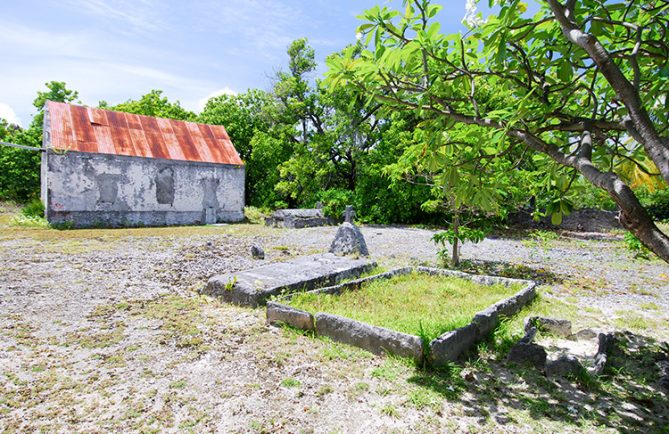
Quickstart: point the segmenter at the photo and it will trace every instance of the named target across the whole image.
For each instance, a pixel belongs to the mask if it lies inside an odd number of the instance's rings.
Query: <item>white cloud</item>
[[[26,56],[48,54],[54,56],[61,56],[76,57],[85,55],[86,51],[85,46],[86,37],[82,34],[71,32],[69,33],[45,31],[37,27],[22,25],[2,20],[0,23],[0,38],[3,42],[0,52],[5,53],[14,53]]]
[[[169,56],[159,48],[143,46],[127,40],[107,37],[104,33],[100,34],[88,31],[65,31],[45,30],[26,25],[19,25],[0,19],[0,40],[7,43],[0,44],[0,56],[7,64],[0,81],[0,96],[3,102],[14,108],[20,118],[27,119],[34,110],[31,103],[38,90],[44,90],[44,84],[50,80],[65,81],[69,89],[79,90],[81,102],[94,105],[100,100],[105,100],[113,104],[137,97],[153,89],[162,89],[170,99],[180,99],[189,110],[197,109],[199,95],[204,95],[217,87],[215,82],[189,75],[187,71],[175,72],[170,63],[162,61]]]
[[[152,32],[164,29],[167,26],[161,16],[161,10],[165,3],[155,0],[67,0],[66,3],[76,10],[82,11],[91,15],[126,26],[116,26],[116,30],[123,33],[127,32],[128,28],[142,32]]]
[[[205,97],[198,100],[198,111],[201,112],[204,108],[209,99],[219,96],[224,95],[229,95],[234,96],[238,94],[238,92],[228,87],[225,87],[210,93]]]
[[[224,2],[212,1],[205,6],[198,10],[200,27],[202,31],[213,32],[228,38],[234,38],[235,44],[229,44],[230,51],[236,54],[243,53],[247,55],[261,56],[268,59],[282,58],[290,42],[300,36],[293,33],[295,28],[309,24],[301,10],[281,3],[274,0],[229,0]]]
[[[0,118],[5,120],[11,124],[19,125],[20,126],[22,125],[20,120],[17,116],[13,109],[10,105],[0,102]]]

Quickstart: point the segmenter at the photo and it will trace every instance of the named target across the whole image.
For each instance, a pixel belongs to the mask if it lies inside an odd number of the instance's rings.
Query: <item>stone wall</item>
[[[42,198],[45,204],[47,220],[51,223],[69,223],[76,227],[99,226],[150,226],[200,224],[210,224],[218,222],[234,222],[243,220],[245,170],[243,166],[215,164],[68,151],[64,152],[48,150],[42,159]]]

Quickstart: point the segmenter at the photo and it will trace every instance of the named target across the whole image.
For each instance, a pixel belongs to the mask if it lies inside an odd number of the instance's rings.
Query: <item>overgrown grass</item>
[[[245,206],[244,209],[244,215],[247,221],[252,224],[264,224],[264,220],[266,216],[265,212],[259,208],[251,206]]]
[[[341,295],[302,293],[295,295],[289,303],[295,307],[311,312],[325,312],[340,315],[374,325],[420,336],[424,339],[431,340],[445,332],[464,326],[471,321],[475,313],[519,291],[520,285],[505,286],[501,285],[482,285],[463,279],[428,275],[419,273],[413,273],[392,278],[370,282],[358,290],[345,292]]]
[[[9,225],[13,227],[30,228],[48,228],[49,226],[48,222],[43,217],[27,216],[20,214],[15,216],[9,221]]]

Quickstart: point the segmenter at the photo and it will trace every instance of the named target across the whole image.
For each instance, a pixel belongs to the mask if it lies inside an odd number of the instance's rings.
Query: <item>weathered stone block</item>
[[[364,237],[358,227],[351,223],[345,222],[340,226],[330,247],[329,251],[337,255],[355,255],[368,256],[369,254]]]
[[[431,361],[434,366],[441,366],[459,359],[461,355],[471,348],[477,341],[479,337],[479,330],[476,324],[471,323],[466,326],[446,333],[437,338],[430,343],[430,357]]]
[[[491,333],[494,330],[498,323],[498,317],[497,310],[493,308],[489,308],[476,314],[471,322],[478,327],[480,336],[484,337]]]
[[[268,324],[284,323],[291,326],[302,330],[309,331],[314,330],[315,328],[313,315],[308,312],[270,301],[267,303],[266,316]]]
[[[608,356],[610,352],[614,345],[615,339],[613,334],[609,333],[598,333],[598,348],[597,352],[594,357],[594,363],[588,372],[593,375],[601,375],[605,368],[608,361]]]
[[[543,370],[544,369],[547,356],[545,349],[539,345],[532,343],[518,343],[512,347],[507,357],[507,361],[513,363],[526,366],[532,366],[539,370]]]
[[[546,332],[558,336],[569,338],[572,334],[572,326],[571,322],[567,320],[535,316],[526,318],[524,325],[526,331],[533,327],[537,327],[540,332]]]
[[[561,377],[570,376],[574,377],[579,375],[584,369],[582,365],[577,358],[571,355],[561,355],[558,359],[547,362],[545,366],[545,374],[549,377]]]
[[[252,246],[250,251],[253,258],[256,259],[262,260],[265,258],[265,254],[264,249],[258,245],[254,244]]]
[[[419,337],[371,325],[336,315],[324,313],[316,313],[315,318],[316,328],[318,335],[328,337],[332,340],[356,346],[377,354],[387,353],[402,357],[409,357],[419,362],[423,359],[422,343]]]
[[[332,220],[324,215],[321,209],[283,209],[274,211],[271,216],[265,219],[265,223],[267,226],[291,228],[291,229],[300,228],[320,226],[333,224]]]
[[[588,328],[587,328],[580,330],[571,337],[575,338],[577,340],[589,340],[597,338],[598,334],[597,332],[592,329]]]

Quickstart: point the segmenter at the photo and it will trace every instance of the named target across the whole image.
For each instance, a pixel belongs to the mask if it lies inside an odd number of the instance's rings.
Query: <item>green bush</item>
[[[20,203],[26,201],[39,195],[40,183],[40,157],[39,153],[10,147],[0,146],[0,200],[12,200]]]
[[[252,206],[245,206],[244,209],[244,215],[248,222],[254,224],[260,224],[264,223],[264,219],[266,216],[262,211],[262,210],[256,207]]]
[[[330,189],[326,190],[319,191],[318,198],[323,206],[323,213],[327,216],[337,219],[341,219],[347,205],[352,205],[354,196],[353,192],[345,189]]]
[[[32,217],[43,218],[45,213],[45,209],[43,203],[38,199],[33,199],[20,210],[22,214],[27,217]]]
[[[646,189],[639,189],[636,193],[641,203],[646,209],[650,216],[657,221],[662,221],[669,220],[669,188],[658,190],[651,192]]]
[[[624,235],[624,238],[627,249],[634,253],[635,258],[646,259],[650,259],[650,250],[642,244],[640,240],[630,232],[626,232]]]

